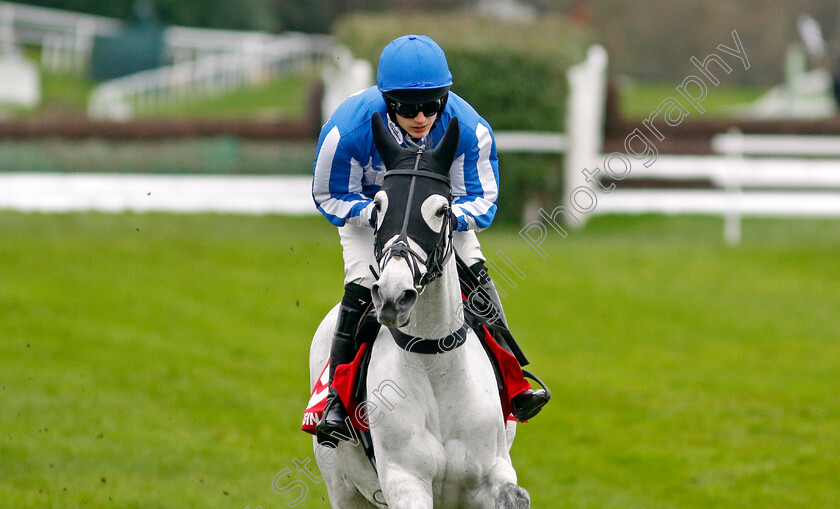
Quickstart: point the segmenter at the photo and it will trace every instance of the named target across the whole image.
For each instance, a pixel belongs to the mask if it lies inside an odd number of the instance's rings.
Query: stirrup
[[[535,375],[527,370],[522,369],[522,372],[524,377],[532,380],[538,383],[541,387],[546,393],[550,400],[551,394],[550,390],[544,382]]]
[[[523,422],[527,421],[535,417],[548,402],[551,398],[551,393],[547,385],[534,375],[526,370],[522,370],[523,376],[537,382],[542,388],[536,390],[530,389],[531,396],[525,402],[521,402],[518,409],[514,401],[528,390],[514,397],[511,402],[514,407],[513,415],[518,421]]]

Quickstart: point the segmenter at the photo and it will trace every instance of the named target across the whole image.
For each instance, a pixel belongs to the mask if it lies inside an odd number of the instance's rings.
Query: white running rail
[[[100,35],[112,35],[117,33],[123,22],[117,19],[48,8],[32,6],[0,1],[0,33],[4,34],[4,45],[17,44],[37,45],[42,47],[42,65],[53,71],[80,71],[84,69],[89,58],[94,38]]]
[[[60,212],[83,211],[118,212],[129,211],[143,212],[156,211],[182,213],[211,212],[261,215],[268,214],[310,215],[317,214],[311,195],[312,176],[245,176],[213,175],[159,175],[71,173],[0,173],[0,210],[16,210],[28,212]]]
[[[222,30],[172,26],[163,31],[168,60],[175,65],[104,83],[94,91],[89,102],[89,113],[96,118],[122,120],[130,118],[136,110],[155,104],[167,104],[204,94],[214,94],[251,84],[283,72],[292,72],[320,62],[332,55],[332,40],[326,36],[293,33],[277,35],[262,32]],[[96,36],[116,36],[125,25],[118,19],[0,1],[0,50],[10,51],[20,44],[41,45],[41,64],[52,71],[81,72],[86,69]]]
[[[712,189],[621,189],[621,182],[616,184],[616,189],[599,197],[597,213],[654,213],[677,214],[686,213],[720,215],[724,217],[724,239],[731,244],[739,243],[742,236],[741,220],[743,216],[766,217],[805,217],[840,218],[840,136],[792,135],[745,135],[734,129],[726,134],[716,135],[712,141],[713,150],[719,155],[660,155],[650,167],[635,163],[627,179],[688,180],[705,180],[712,184]]]
[[[211,53],[193,60],[186,60],[173,65],[138,73],[106,82],[94,89],[89,102],[88,113],[92,118],[112,120],[128,120],[139,110],[155,105],[173,104],[200,96],[210,96],[261,82],[279,74],[299,71],[320,63],[331,55],[332,43],[329,37],[294,34],[274,37],[270,43],[258,44],[256,38],[253,45],[246,45],[244,51],[221,53]]]

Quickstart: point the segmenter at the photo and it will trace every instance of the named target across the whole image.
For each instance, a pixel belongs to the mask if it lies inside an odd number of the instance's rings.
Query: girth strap
[[[463,324],[460,329],[444,337],[437,339],[432,339],[420,338],[406,334],[395,328],[388,328],[394,338],[396,344],[401,348],[409,352],[425,354],[435,354],[448,352],[463,345],[466,340],[469,329],[467,325]]]

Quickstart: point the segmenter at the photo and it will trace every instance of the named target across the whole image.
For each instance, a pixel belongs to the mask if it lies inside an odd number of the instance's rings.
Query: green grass
[[[39,109],[46,112],[65,113],[72,112],[84,114],[87,110],[89,96],[95,87],[94,83],[82,75],[70,73],[54,73],[41,70],[41,86],[42,102]]]
[[[41,101],[37,106],[30,108],[0,102],[0,118],[29,118],[44,115],[63,115],[70,114],[81,115],[86,113],[88,97],[93,88],[93,84],[83,76],[71,74],[61,74],[46,72],[42,70],[40,75]]]
[[[169,105],[154,107],[138,112],[138,116],[159,118],[176,117],[202,118],[207,117],[215,118],[219,117],[258,118],[269,120],[300,118],[305,113],[311,88],[317,77],[314,72],[308,74],[280,77],[242,90],[238,90],[212,97],[198,98],[173,106]]]
[[[690,110],[690,114],[697,115],[697,111],[687,104],[686,100],[677,92],[676,88],[680,83],[667,84],[645,83],[631,83],[622,87],[620,91],[620,102],[622,115],[629,119],[638,118],[646,118],[655,111],[661,102],[669,97],[674,98]],[[730,116],[734,107],[752,103],[764,94],[766,90],[753,87],[738,87],[722,85],[714,86],[708,85],[707,95],[700,104],[706,110],[702,117],[722,117]]]
[[[181,507],[282,508],[295,498],[272,491],[274,476],[288,467],[281,486],[305,478],[293,462],[313,456],[309,437],[298,430],[306,397],[308,341],[322,316],[341,297],[341,257],[335,229],[320,218],[142,214],[24,214],[3,212],[0,223],[0,507]],[[555,399],[540,416],[521,428],[512,454],[522,483],[531,493],[534,507],[602,508],[831,507],[840,504],[836,474],[840,469],[840,319],[840,291],[836,280],[840,225],[837,221],[746,220],[740,247],[722,245],[722,223],[715,218],[596,218],[585,230],[547,239],[543,259],[514,231],[495,229],[480,234],[485,253],[502,265],[499,250],[527,276],[513,288],[501,282],[507,315],[534,368],[551,386]],[[324,485],[308,481],[309,493],[301,507],[326,508]]]

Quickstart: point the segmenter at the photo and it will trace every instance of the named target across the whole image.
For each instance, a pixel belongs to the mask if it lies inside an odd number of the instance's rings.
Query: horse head
[[[374,239],[374,250],[380,274],[370,291],[381,323],[390,327],[401,327],[407,324],[417,298],[427,284],[440,276],[452,253],[452,202],[449,172],[460,142],[460,131],[457,118],[452,117],[442,139],[435,149],[427,150],[423,147],[402,147],[393,139],[379,114],[375,113],[371,121],[374,142],[386,168],[381,189],[373,198],[377,212]]]

